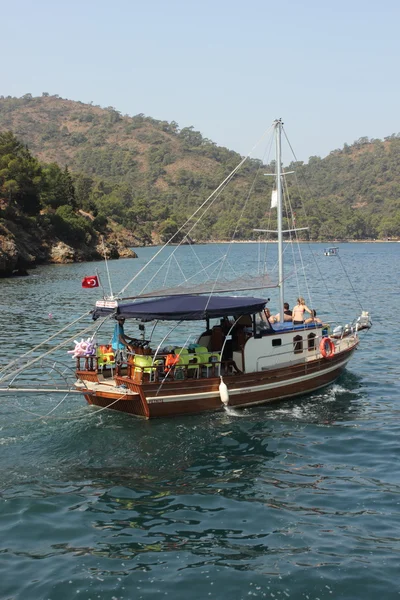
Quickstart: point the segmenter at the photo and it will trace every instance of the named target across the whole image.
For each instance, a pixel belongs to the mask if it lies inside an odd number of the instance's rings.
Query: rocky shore
[[[45,232],[36,227],[29,229],[20,227],[15,222],[2,220],[0,224],[0,278],[14,276],[27,275],[29,270],[40,264],[60,264],[100,260],[105,256],[109,259],[128,258],[137,258],[137,254],[125,243],[120,240],[114,231],[95,243],[90,245],[81,244],[74,247],[54,238],[49,238]]]

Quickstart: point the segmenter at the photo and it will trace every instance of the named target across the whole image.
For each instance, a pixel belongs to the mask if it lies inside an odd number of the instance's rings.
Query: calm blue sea
[[[287,301],[294,305],[302,270],[311,269],[315,283],[300,290],[327,321],[335,310],[348,322],[363,308],[371,312],[373,325],[342,377],[332,386],[302,399],[231,414],[227,412],[147,422],[89,407],[79,395],[1,394],[0,404],[0,600],[59,600],[220,599],[239,600],[251,598],[325,600],[390,599],[400,598],[400,389],[398,295],[399,291],[400,243],[340,244],[340,259],[323,256],[323,244],[306,246],[304,263],[296,256],[288,257]],[[0,320],[2,365],[51,335],[92,307],[98,293],[80,288],[80,279],[99,268],[105,283],[104,264],[87,264],[38,267],[28,278],[0,280]],[[155,249],[138,249],[139,259],[110,262],[111,277],[115,291],[136,274]],[[53,364],[39,365],[32,369],[32,384],[51,383],[55,373],[68,379],[74,363],[64,349]],[[229,259],[233,269],[254,270],[265,249],[249,244],[236,244]],[[225,249],[224,245],[197,246],[198,259],[186,247],[180,250],[192,264],[219,258]],[[173,278],[178,268],[173,262],[163,267],[159,276]],[[278,309],[274,289],[270,292],[272,313]],[[266,248],[274,263],[276,245]],[[157,258],[153,272],[162,264]],[[91,324],[87,317],[81,327]]]

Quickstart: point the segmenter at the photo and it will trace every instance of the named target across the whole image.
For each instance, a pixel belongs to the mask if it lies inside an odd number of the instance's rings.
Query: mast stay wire
[[[109,268],[108,263],[105,246],[104,240],[104,236],[101,237],[104,257],[107,275],[110,289],[111,299],[113,299],[114,298]]]
[[[74,338],[89,332],[89,331],[93,330],[95,324],[95,331],[92,337],[96,334],[98,330],[106,320],[110,319],[110,315],[101,320],[101,322],[97,324],[92,323],[87,327],[80,332],[75,334],[71,337],[63,341],[59,344],[46,352],[35,358],[30,361],[22,367],[11,373],[5,373],[3,377],[0,379],[0,383],[7,381],[11,378],[15,379],[15,376],[19,374],[36,363],[57,350],[63,347],[67,344],[74,340]],[[13,362],[17,362],[22,357],[20,357]]]
[[[262,166],[262,162],[258,168],[252,183],[248,192],[237,222],[235,228],[231,241],[220,265],[218,273],[213,285],[212,289],[209,294],[205,309],[207,309],[212,296],[220,276],[221,272],[224,267],[226,263],[239,227],[239,225],[242,219],[256,182],[258,174]]]
[[[216,201],[219,197],[225,188],[228,184],[230,180],[225,183],[225,184],[219,191],[215,196],[211,203],[208,205],[186,233],[184,237],[165,260],[163,264],[159,268],[153,275],[140,292],[140,295],[143,294],[146,289],[165,266],[172,259],[179,248],[183,243],[183,242],[189,235]],[[202,268],[200,272],[194,274],[190,279],[196,276],[202,272],[206,272],[207,279],[211,279],[207,275],[206,269],[213,265],[215,261],[206,267],[202,265],[200,259],[194,250],[192,244],[190,244],[191,248],[198,260]],[[226,258],[226,254],[222,254],[219,260],[223,260]],[[237,275],[237,274],[232,264],[230,266],[234,274]],[[142,270],[143,271],[147,265],[145,265]],[[187,224],[190,220],[188,218]],[[164,248],[167,246],[165,244]]]
[[[206,307],[207,308],[215,289],[218,280],[222,270],[224,267],[227,261],[239,228],[241,222],[248,203],[251,196],[257,180],[260,171],[263,166],[263,162],[265,157],[267,153],[267,150],[265,150],[263,158],[256,172],[242,208],[240,215],[233,233],[232,238],[219,269],[218,274],[215,280],[207,302]],[[272,135],[270,144],[269,153],[270,153],[272,145]],[[268,131],[272,131],[273,127],[272,125]]]
[[[164,268],[168,262],[170,267],[173,258],[175,258],[175,254],[182,244],[184,239],[192,232],[199,222],[214,203],[222,192],[224,188],[222,188],[209,205],[194,223],[187,233],[185,235],[183,239],[174,249],[171,253],[160,266],[153,275],[150,279],[142,288],[139,295],[142,295],[152,282],[157,276]],[[190,243],[192,250],[199,261],[202,268],[200,272],[205,272],[208,267],[204,267],[201,262],[198,256],[194,251],[193,247]],[[141,273],[149,265],[151,261],[150,261],[142,268]],[[169,243],[168,241],[161,250],[165,249],[165,248]],[[195,276],[199,273],[195,273],[194,277]],[[186,223],[190,221],[189,218]],[[139,272],[137,275],[141,274]]]
[[[302,253],[301,254],[298,232],[295,225],[295,219],[293,216],[293,210],[286,177],[282,179],[284,179],[284,189],[285,195],[284,200],[287,213],[291,215],[291,225],[294,231],[289,233],[289,237],[292,242],[292,234],[294,234],[294,239],[296,243],[299,258],[301,265],[301,271],[303,275],[304,284],[307,292],[306,297],[309,298],[311,306],[313,305],[310,288],[309,287],[307,278],[305,276],[305,266]],[[298,274],[298,270],[295,268],[296,279],[298,292],[299,297],[301,295],[300,290],[300,284]],[[294,266],[296,265],[296,260],[295,249],[292,243],[291,246],[293,262]],[[289,229],[291,228],[289,225]]]
[[[216,200],[226,185],[233,177],[236,172],[247,159],[247,155],[239,164],[207,199],[203,203],[185,222],[177,231],[143,267],[135,275],[125,287],[120,291],[119,295],[120,297],[123,293],[133,282],[155,259],[172,241],[192,219],[207,203],[213,196],[215,196],[213,200],[196,221],[185,235],[187,237],[212,205]],[[180,242],[156,273],[142,289],[140,295],[144,292],[154,278],[175,253],[182,244],[182,242]]]
[[[340,312],[337,307],[335,303],[331,292],[328,286],[327,281],[322,272],[316,259],[315,254],[310,245],[309,240],[308,242],[309,249],[314,261],[314,263],[319,273],[320,279],[323,283],[331,302],[331,304],[337,317],[339,318]],[[301,187],[298,181],[297,173],[295,170],[295,177],[298,184],[299,191],[302,201],[302,205],[304,214],[307,222],[308,222],[308,215],[306,209],[303,195],[301,191]],[[290,142],[287,136],[285,129],[282,127],[284,134],[285,138],[290,149],[296,162],[299,162]],[[362,306],[358,298],[348,274],[341,260],[340,261],[344,272],[355,294],[355,296],[360,306]],[[310,195],[311,196],[315,196],[306,178],[304,176],[302,179]]]
[[[341,313],[338,308],[334,300],[334,297],[328,284],[328,281],[325,275],[321,269],[319,264],[316,258],[316,253],[312,248],[308,239],[307,244],[315,266],[317,270],[319,277],[319,281],[322,283],[329,298],[331,306],[335,315],[338,320],[340,320]],[[303,212],[307,220],[307,214],[304,205],[304,197],[301,195],[303,203]],[[296,173],[295,177],[300,189],[300,186],[298,182],[298,178]]]
[[[250,151],[231,172],[221,183],[195,211],[175,233],[171,237],[155,254],[131,279],[119,292],[118,297],[120,297],[124,292],[135,280],[157,257],[176,237],[191,220],[208,202],[226,183],[230,181],[236,172],[237,172],[266,135],[271,131],[272,127],[271,125],[262,135]]]
[[[41,342],[31,349],[15,359],[0,368],[0,375],[4,372],[9,370],[9,368],[30,354],[34,352],[42,346],[46,344],[53,339],[62,333],[67,329],[84,318],[90,315],[90,312],[86,312],[75,320],[70,323],[45,340]],[[72,336],[74,337],[77,335],[82,335],[79,333]],[[1,376],[0,379],[1,382]]]
[[[171,261],[177,251],[181,246],[183,242],[187,237],[193,230],[211,207],[216,201],[226,186],[228,181],[220,190],[215,196],[211,203],[205,209],[197,219],[186,233],[184,237],[165,260],[142,289],[138,295],[142,295],[152,282],[159,273],[163,270],[168,261],[171,265]],[[155,256],[136,274],[138,275],[145,270],[145,269],[155,257]],[[192,250],[197,257],[203,270],[199,272],[205,271],[206,267],[203,266],[199,258],[193,250]],[[161,251],[167,247],[170,242],[170,239],[160,250],[157,254],[158,255]],[[190,221],[192,217],[190,217],[182,227]],[[124,289],[128,288],[128,284]],[[191,244],[189,245],[193,248]]]
[[[244,163],[250,155],[253,150],[270,131],[271,126],[263,135],[251,151],[231,173],[209,197],[209,200],[215,193],[215,197],[212,201],[204,210],[186,233],[182,240],[179,243],[172,253],[171,256],[175,254],[179,247],[183,244],[184,240],[188,238],[189,235],[201,220],[218,198],[233,178],[236,173],[239,169]],[[205,271],[205,267],[203,265],[194,249],[192,244],[189,244],[194,254],[202,267],[202,271]],[[181,229],[188,223],[189,223],[197,211],[194,212],[192,216],[188,219]],[[234,265],[230,265],[233,272],[236,276],[236,272],[233,266]],[[164,267],[162,265],[160,268],[150,281],[154,279],[155,275]],[[141,292],[142,293],[148,286],[150,282],[148,282]],[[198,210],[202,208],[206,204],[207,200],[203,204]],[[222,255],[222,259],[225,261],[226,255]],[[241,220],[243,213],[243,209],[240,217],[239,222]],[[257,172],[258,174],[261,164]],[[166,245],[171,241],[170,239]],[[254,181],[252,186],[254,186]],[[163,264],[165,265],[167,261]],[[217,283],[215,280],[215,285]],[[218,274],[217,279],[218,281]]]
[[[342,267],[347,277],[353,292],[361,310],[363,310],[363,307],[354,287],[345,267],[343,263],[339,254],[337,254],[337,258],[338,257]]]
[[[184,241],[189,235],[216,201],[232,179],[234,174],[234,170],[226,180],[218,187],[220,188],[218,192],[212,202],[208,205],[186,233],[182,240],[178,243],[176,248],[172,252],[169,256],[154,274],[153,276],[141,290],[140,295],[144,293],[145,290],[150,284],[158,274],[165,266],[168,262],[175,254]],[[214,262],[209,265],[205,267],[203,265],[195,251],[192,244],[189,244],[193,252],[200,264],[202,268],[200,272],[193,275],[189,280],[195,276],[202,272],[206,272],[207,279],[211,279],[207,275],[206,269],[214,263]],[[249,155],[234,169],[238,170],[239,168],[247,159]],[[234,266],[229,263],[229,265],[235,275],[237,276]],[[220,260],[226,260],[227,253],[222,254]],[[190,222],[195,213],[186,221],[186,224]],[[259,171],[262,165],[261,164],[257,171],[255,178],[256,180]],[[239,220],[240,221],[243,215],[244,210],[242,210]],[[249,193],[250,195],[255,183],[255,180]],[[162,250],[170,243],[168,241],[161,250]],[[142,272],[150,262],[150,261],[143,267]],[[215,193],[218,189],[218,188],[212,192]],[[270,145],[272,147],[272,140]],[[208,197],[211,198],[212,194]],[[236,234],[237,227],[235,231]],[[217,279],[218,281],[218,274]]]

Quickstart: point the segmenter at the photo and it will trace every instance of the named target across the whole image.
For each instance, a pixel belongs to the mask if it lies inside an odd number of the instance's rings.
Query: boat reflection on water
[[[236,409],[237,415],[226,412],[175,418],[174,420],[134,421],[128,420],[122,416],[103,412],[101,416],[100,436],[93,429],[91,434],[93,451],[89,467],[82,468],[77,466],[68,474],[72,479],[79,478],[99,479],[104,483],[114,486],[129,486],[135,481],[135,489],[147,489],[152,487],[152,482],[165,484],[169,490],[172,479],[181,493],[180,486],[189,480],[193,482],[204,478],[237,477],[234,470],[237,464],[246,462],[246,473],[240,472],[245,478],[256,476],[258,467],[272,461],[280,461],[287,450],[280,443],[289,436],[294,439],[307,428],[310,439],[316,437],[315,425],[320,426],[346,423],[350,427],[353,420],[359,419],[363,409],[359,378],[347,371],[338,382],[320,392],[297,400],[283,401],[273,407],[261,406],[249,409]],[[111,453],[108,459],[103,456],[97,466],[96,444],[104,443],[105,436]],[[115,459],[120,463],[123,454],[122,464],[115,470]]]

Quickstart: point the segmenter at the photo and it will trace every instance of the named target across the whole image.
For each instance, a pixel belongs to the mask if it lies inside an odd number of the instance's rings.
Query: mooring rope
[[[62,401],[55,407],[45,415],[40,415],[38,414],[23,408],[17,403],[14,404],[17,408],[24,412],[32,415],[38,418],[34,419],[29,419],[28,422],[34,422],[46,419],[59,420],[68,420],[72,421],[83,420],[86,418],[91,418],[95,416],[105,410],[109,408],[122,399],[126,394],[124,393],[119,397],[111,403],[104,407],[96,407],[96,411],[92,414],[88,413],[84,415],[77,417],[62,417],[50,416],[52,412],[62,404],[69,394],[66,394]],[[87,407],[82,410],[86,411]]]

